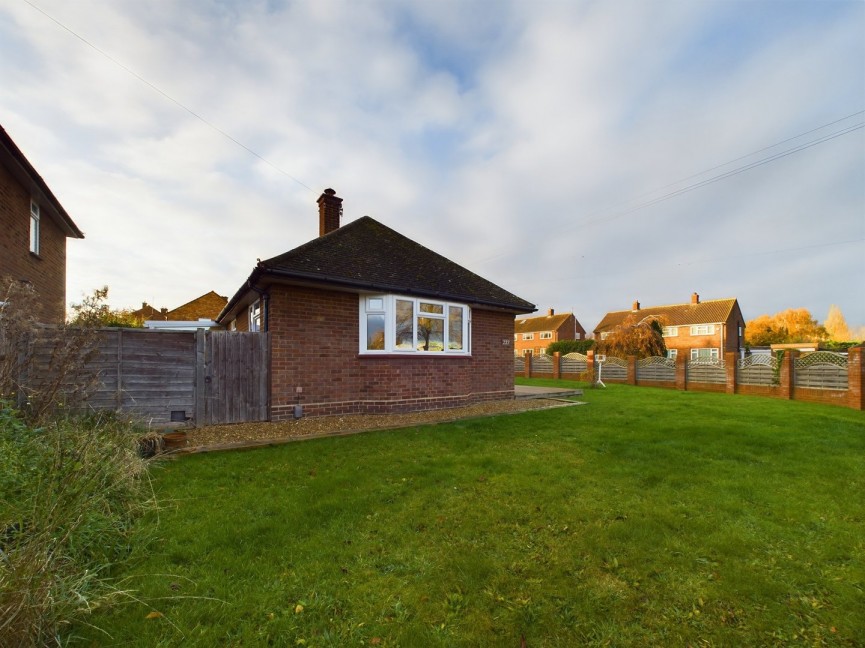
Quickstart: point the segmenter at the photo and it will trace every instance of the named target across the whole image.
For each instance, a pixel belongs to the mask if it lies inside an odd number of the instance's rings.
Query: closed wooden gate
[[[207,425],[261,421],[269,419],[269,333],[223,332],[211,332],[199,331],[196,335],[196,388],[195,419],[196,425]]]

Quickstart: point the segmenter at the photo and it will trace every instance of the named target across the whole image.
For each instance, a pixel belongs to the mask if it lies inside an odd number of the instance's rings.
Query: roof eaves
[[[50,207],[55,218],[68,237],[83,239],[85,235],[77,226],[42,178],[2,126],[0,126],[0,144],[7,154],[7,163],[12,162],[17,164],[19,181],[23,175],[32,185],[31,190],[41,194]]]

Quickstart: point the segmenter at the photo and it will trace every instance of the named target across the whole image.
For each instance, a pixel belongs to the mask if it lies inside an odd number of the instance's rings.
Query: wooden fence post
[[[531,350],[524,355],[524,378],[531,378],[531,361],[532,357]]]
[[[561,352],[554,352],[553,357],[553,379],[561,379]]]
[[[636,369],[637,363],[637,357],[632,355],[627,356],[627,384],[632,385],[636,385],[637,383]]]
[[[116,378],[115,407],[118,412],[122,410],[123,402],[123,388],[122,390],[124,372],[123,371],[123,343],[122,328],[118,328],[116,337],[117,353]]]
[[[591,385],[594,385],[596,382],[596,376],[595,353],[594,349],[588,349],[586,353],[586,372],[588,375],[588,380]]]
[[[195,334],[195,374],[194,397],[194,417],[196,426],[201,426],[206,424],[206,401],[207,393],[205,359],[206,339],[206,330],[198,328]]]

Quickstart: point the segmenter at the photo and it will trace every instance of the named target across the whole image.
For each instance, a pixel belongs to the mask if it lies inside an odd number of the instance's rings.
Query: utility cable
[[[150,88],[203,123],[247,152],[260,160],[278,172],[315,194],[313,189],[296,177],[287,172],[207,119],[184,104],[94,44],[48,13],[43,9],[30,0],[22,0],[41,13],[57,25]]]

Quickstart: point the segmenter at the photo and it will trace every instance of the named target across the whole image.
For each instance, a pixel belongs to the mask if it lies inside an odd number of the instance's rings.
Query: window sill
[[[464,359],[473,357],[470,353],[426,353],[408,352],[404,353],[390,352],[384,352],[380,353],[357,353],[357,359],[440,359],[444,358],[455,359]]]
[[[34,258],[40,260],[42,260],[42,258],[40,254],[32,251],[29,251],[29,255]]]

